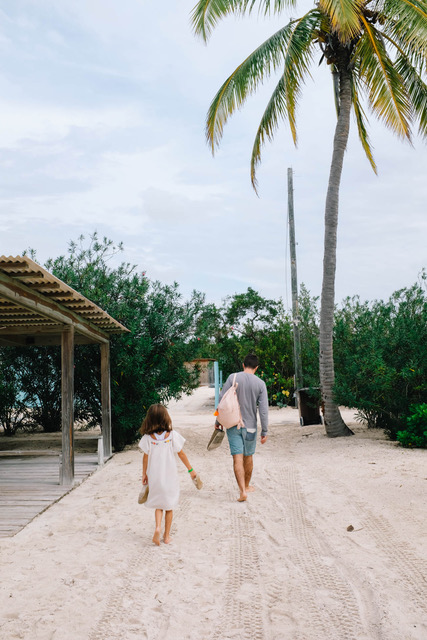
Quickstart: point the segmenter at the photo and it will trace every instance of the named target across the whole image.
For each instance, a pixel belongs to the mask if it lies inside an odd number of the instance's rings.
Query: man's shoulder
[[[266,383],[260,377],[256,376],[255,377],[257,378],[258,382],[258,386],[262,389],[266,389]]]
[[[266,388],[265,382],[261,378],[254,374],[247,373],[243,371],[241,371],[236,374],[236,381],[240,383],[241,382],[246,383],[252,386],[252,387],[261,389]],[[232,378],[235,375],[235,374],[232,374]]]
[[[236,376],[236,381],[237,379],[239,371],[235,373],[231,373],[227,378],[224,385],[225,387],[225,384],[230,384],[230,387],[233,383],[234,376]]]

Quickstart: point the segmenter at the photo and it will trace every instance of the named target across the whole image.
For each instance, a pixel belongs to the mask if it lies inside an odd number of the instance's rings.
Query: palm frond
[[[410,98],[414,115],[414,120],[418,121],[419,132],[422,137],[427,137],[427,86],[408,59],[404,55],[400,55],[395,62],[395,67],[403,80]]]
[[[353,106],[358,130],[359,138],[368,160],[369,161],[374,172],[377,174],[377,167],[374,159],[365,121],[366,116],[359,100],[358,90],[356,80],[353,76],[352,83],[352,102]]]
[[[426,69],[427,61],[427,57],[417,48],[413,46],[413,43],[409,43],[406,41],[401,41],[396,33],[394,39],[383,31],[381,33],[381,38],[391,45],[395,49],[395,54],[399,54],[404,57],[408,64],[409,64],[421,73]]]
[[[297,4],[297,0],[259,0],[259,12],[266,15],[271,14],[279,14],[283,12],[285,8],[292,7]],[[255,4],[255,0],[252,0],[251,4]]]
[[[309,64],[312,58],[312,50],[319,23],[322,17],[318,10],[312,10],[296,22],[288,43],[286,52],[284,73],[276,86],[262,117],[254,142],[251,159],[251,181],[256,193],[257,189],[256,171],[261,159],[261,151],[267,139],[271,142],[281,121],[288,118],[294,142],[296,145],[296,127],[295,114],[301,85],[305,74],[309,72]]]
[[[357,67],[360,78],[364,79],[366,85],[369,101],[374,113],[391,129],[399,136],[410,138],[410,130],[409,123],[411,116],[411,109],[410,100],[401,77],[387,53],[381,36],[372,25],[365,20],[362,15],[365,30],[356,48],[354,59],[358,61]]]
[[[247,57],[245,61],[240,65],[236,69],[222,85],[213,100],[208,111],[206,122],[206,137],[211,146],[212,153],[221,140],[224,126],[230,115],[244,103],[248,96],[256,90],[260,83],[283,64],[287,49],[288,42],[295,24],[291,22],[278,31]]]
[[[319,10],[328,16],[334,32],[342,43],[347,43],[360,33],[361,26],[360,23],[360,17],[361,9],[364,4],[363,0],[318,0],[318,6]]]
[[[296,130],[296,111],[304,78],[309,72],[309,68],[312,61],[314,44],[318,33],[318,27],[323,15],[317,10],[311,10],[297,22],[288,43],[285,59],[284,74],[284,80],[286,88],[286,97],[288,118],[293,139],[295,144],[297,139]]]
[[[407,51],[411,50],[423,59],[425,64],[427,60],[427,4],[425,0],[384,0],[381,12],[381,19],[384,33],[399,42],[399,46]]]
[[[283,75],[281,77],[268,103],[263,115],[255,137],[251,158],[251,181],[256,193],[257,189],[256,171],[261,159],[261,151],[267,139],[272,142],[275,133],[281,121],[286,119],[287,113],[286,88]]]
[[[219,21],[228,15],[234,14],[239,15],[250,14],[258,3],[259,5],[259,12],[266,15],[272,13],[279,14],[287,7],[295,5],[297,0],[199,0],[191,14],[191,23],[195,33],[207,41]]]
[[[241,4],[248,4],[242,0],[200,0],[193,9],[190,18],[193,29],[196,34],[201,36],[206,42],[219,21],[226,16],[241,10]]]

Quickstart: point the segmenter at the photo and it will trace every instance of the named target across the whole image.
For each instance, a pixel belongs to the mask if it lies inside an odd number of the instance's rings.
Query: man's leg
[[[247,498],[245,484],[245,480],[244,459],[243,454],[237,454],[233,456],[233,465],[235,477],[239,488],[240,494],[238,501],[241,502],[246,501]]]
[[[253,468],[253,455],[243,456],[243,462],[245,481],[245,492],[252,492],[255,490],[253,486],[250,486],[250,481],[252,476]]]

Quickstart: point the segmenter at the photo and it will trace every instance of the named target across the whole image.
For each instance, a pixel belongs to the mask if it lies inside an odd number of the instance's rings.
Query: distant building
[[[213,364],[215,361],[215,359],[209,358],[199,358],[187,363],[187,367],[188,366],[192,368],[198,367],[200,371],[200,377],[199,386],[209,386],[214,385],[214,375]]]

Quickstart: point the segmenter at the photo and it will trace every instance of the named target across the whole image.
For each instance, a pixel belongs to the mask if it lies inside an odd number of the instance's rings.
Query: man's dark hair
[[[243,363],[245,368],[255,369],[259,366],[259,362],[258,357],[254,354],[248,354],[245,358]]]

